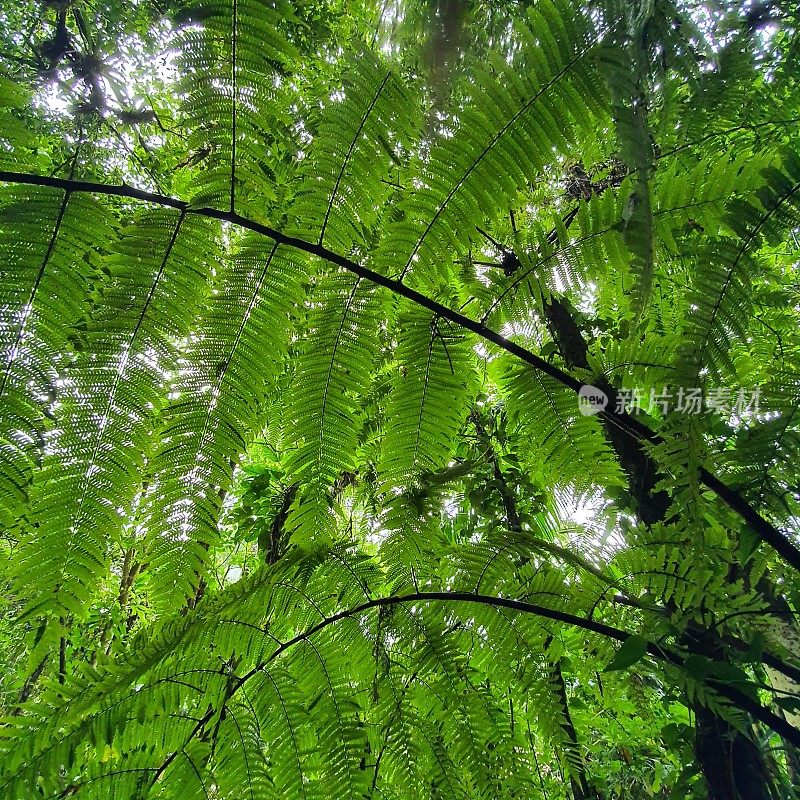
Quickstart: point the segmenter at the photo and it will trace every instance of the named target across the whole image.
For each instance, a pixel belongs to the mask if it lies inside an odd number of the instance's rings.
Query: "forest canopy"
[[[146,800],[287,799],[796,800],[800,763],[800,14],[793,2],[708,0],[356,0],[19,0],[0,9],[0,575],[0,798]]]

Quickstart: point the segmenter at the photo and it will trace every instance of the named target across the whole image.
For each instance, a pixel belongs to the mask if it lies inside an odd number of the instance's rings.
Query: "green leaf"
[[[752,556],[761,541],[757,534],[753,532],[748,528],[744,528],[739,535],[738,555],[742,563],[746,563]]]
[[[765,638],[764,634],[757,630],[752,636],[750,646],[743,658],[747,663],[760,663],[765,645]]]
[[[626,639],[604,670],[606,672],[615,671],[625,669],[633,665],[643,658],[647,651],[648,640],[639,635],[635,634]]]

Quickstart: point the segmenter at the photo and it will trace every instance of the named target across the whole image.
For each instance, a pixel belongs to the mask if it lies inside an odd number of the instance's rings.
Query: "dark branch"
[[[276,242],[316,256],[407,299],[439,316],[472,332],[518,358],[577,394],[583,385],[579,380],[516,343],[470,318],[441,304],[397,280],[373,271],[324,247],[286,234],[233,212],[210,208],[193,208],[183,200],[137,189],[123,184],[119,186],[29,174],[0,171],[0,181],[14,183],[54,187],[70,191],[125,197],[175,208],[190,213],[227,222],[263,235]],[[743,518],[760,539],[769,545],[793,568],[800,571],[800,551],[787,537],[749,505],[739,493],[729,488],[707,470],[699,469],[699,476],[702,482],[713,491],[733,510]],[[660,445],[664,440],[636,418],[613,410],[610,405],[598,415],[626,433],[629,437]]]
[[[271,654],[239,679],[234,692],[288,649],[331,625],[344,619],[359,615],[373,608],[404,604],[439,602],[472,603],[534,614],[541,617],[577,627],[620,642],[627,640],[630,634],[622,630],[598,621],[581,617],[565,612],[509,598],[482,595],[469,592],[418,592],[412,594],[379,598],[368,601],[354,608],[344,610],[332,615],[277,647]],[[719,681],[709,679],[708,683],[714,690],[785,738],[796,746],[800,746],[800,730],[791,725],[787,721],[734,687]],[[683,669],[683,658],[657,644],[647,641],[647,653],[657,660]]]

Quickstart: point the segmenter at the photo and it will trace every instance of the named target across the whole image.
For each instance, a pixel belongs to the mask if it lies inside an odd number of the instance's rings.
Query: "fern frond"
[[[382,460],[377,466],[383,492],[409,488],[422,474],[445,467],[452,451],[449,445],[465,421],[467,408],[477,387],[474,359],[470,338],[458,330],[454,331],[448,323],[411,307],[398,316],[398,344],[395,354],[396,366],[386,412],[386,435],[382,443]]]
[[[337,638],[324,634],[306,641],[291,654],[295,678],[313,706],[310,714],[315,734],[315,744],[320,748],[322,773],[321,780],[326,795],[360,797],[368,788],[366,771],[358,768],[361,758],[366,751],[366,733],[362,720],[362,712],[357,697],[359,687],[358,672],[351,669],[351,664],[359,658],[358,648],[350,652],[341,648]],[[356,622],[348,626],[350,635],[345,635],[349,645],[363,642],[363,633]],[[364,656],[369,658],[368,648]]]
[[[210,548],[217,542],[220,511],[236,464],[262,421],[267,395],[282,369],[292,331],[291,319],[302,299],[302,281],[308,266],[294,254],[276,245],[268,247],[258,237],[246,236],[233,244],[227,267],[222,272],[199,330],[192,337],[172,389],[175,399],[163,410],[159,443],[148,469],[152,476],[144,502],[144,517],[148,532],[145,547],[151,564],[147,573],[153,600],[159,607],[171,607],[193,593],[206,568]]]
[[[263,677],[257,678],[251,693],[263,729],[270,732],[266,745],[270,766],[270,774],[278,796],[287,797],[294,794],[302,800],[312,800],[320,796],[318,784],[307,777],[319,768],[315,738],[309,714],[303,703],[303,694],[299,690],[294,676],[284,668],[276,666],[265,670]]]
[[[359,424],[358,399],[366,393],[376,352],[375,333],[378,328],[379,298],[373,289],[358,279],[338,273],[321,278],[311,297],[311,309],[307,335],[300,345],[293,382],[288,422],[293,452],[288,468],[290,475],[302,484],[301,496],[288,521],[289,529],[296,529],[299,540],[309,542],[331,537],[333,529],[331,489],[341,472],[354,470]]]
[[[199,206],[233,209],[239,199],[238,209],[253,208],[259,216],[277,199],[275,190],[276,174],[265,155],[276,140],[276,126],[288,130],[290,122],[280,105],[281,81],[296,61],[298,52],[291,40],[292,9],[286,3],[277,5],[260,0],[198,0],[179,10],[177,21],[182,27],[177,48],[183,73],[179,90],[184,99],[183,108],[186,128],[190,133],[186,143],[190,154],[202,167],[194,173],[191,189],[192,201]]]
[[[630,267],[635,279],[633,287],[633,308],[640,315],[649,299],[653,280],[654,261],[653,246],[653,219],[650,184],[650,176],[654,160],[652,140],[647,124],[645,91],[643,86],[645,53],[641,51],[642,19],[625,32],[635,42],[629,46],[610,45],[603,48],[601,60],[604,75],[608,81],[612,97],[612,115],[615,121],[622,159],[634,174],[632,191],[628,198],[622,219],[623,236],[631,255]]]
[[[0,401],[3,408],[0,438],[3,442],[0,493],[10,527],[20,522],[33,477],[45,456],[46,437],[59,389],[59,375],[67,367],[70,329],[86,312],[92,298],[92,288],[98,273],[98,244],[111,236],[109,215],[105,208],[86,195],[72,195],[36,188],[21,190],[14,188],[3,191],[0,224],[0,250],[3,265],[0,283],[0,300],[4,321],[0,326]]]
[[[375,225],[393,190],[393,168],[403,163],[417,126],[419,113],[412,95],[394,68],[368,50],[343,59],[348,68],[343,75],[343,97],[329,100],[322,112],[315,136],[301,165],[301,185],[290,212],[299,236],[326,246],[338,253],[348,253],[356,243],[362,247],[370,243]]]
[[[278,796],[272,779],[259,723],[243,693],[243,698],[227,704],[221,712],[215,739],[215,757],[210,767],[220,796],[248,800],[269,800]]]
[[[375,255],[378,270],[404,278],[411,271],[423,282],[436,283],[436,276],[454,257],[464,253],[474,235],[474,226],[484,224],[500,198],[511,198],[539,174],[557,151],[564,151],[580,126],[588,125],[597,112],[597,85],[589,86],[590,52],[596,37],[587,21],[559,3],[538,3],[515,33],[521,43],[519,59],[512,64],[492,58],[488,66],[475,66],[470,102],[457,112],[452,134],[440,140],[420,167],[419,187],[400,200],[399,210],[403,218],[389,227]]]
[[[599,481],[604,485],[623,485],[617,462],[595,417],[580,415],[576,395],[548,378],[528,369],[507,363],[501,358],[496,361],[498,382],[506,402],[510,416],[527,443],[526,462],[551,485],[570,486],[580,494],[590,491],[594,482]]]
[[[102,302],[81,326],[85,331],[74,345],[84,349],[66,373],[66,386],[55,412],[59,423],[31,496],[31,528],[20,552],[17,589],[25,600],[24,614],[72,613],[81,618],[106,567],[109,548],[119,534],[126,505],[132,503],[145,456],[149,449],[153,414],[165,401],[165,374],[176,367],[176,340],[185,334],[208,281],[211,265],[204,243],[213,236],[209,221],[170,212],[156,211],[139,214],[136,225],[123,230],[105,264],[115,279],[102,287]]]
[[[44,165],[44,153],[39,150],[40,139],[20,117],[22,112],[30,105],[30,95],[21,85],[0,74],[0,148],[0,169],[19,170],[40,170]]]

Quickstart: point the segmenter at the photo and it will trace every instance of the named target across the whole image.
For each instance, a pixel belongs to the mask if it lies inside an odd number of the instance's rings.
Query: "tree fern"
[[[205,571],[209,547],[217,541],[217,519],[236,464],[263,415],[266,395],[282,368],[282,355],[287,352],[291,328],[287,318],[300,302],[304,264],[275,245],[265,250],[259,241],[246,237],[235,243],[202,321],[203,326],[193,337],[171,391],[176,397],[162,414],[160,447],[155,451],[149,469],[153,476],[145,498],[146,513],[151,521],[146,546],[151,558],[150,578],[156,596],[167,605],[192,593]],[[261,358],[264,331],[270,331],[270,358]]]
[[[357,415],[357,399],[367,390],[371,368],[377,355],[373,342],[377,325],[378,297],[368,285],[349,276],[333,274],[322,278],[312,294],[308,336],[302,344],[293,381],[290,424],[293,445],[296,449],[290,464],[290,473],[304,484],[298,505],[289,522],[305,538],[329,535],[333,524],[330,490],[340,473],[354,468],[353,457],[358,430]]]
[[[26,613],[62,611],[82,615],[88,593],[106,567],[108,539],[119,531],[121,512],[117,509],[133,499],[136,475],[147,447],[150,428],[146,421],[163,397],[163,371],[175,365],[174,338],[186,331],[199,288],[206,282],[210,265],[191,237],[193,232],[200,240],[205,223],[173,213],[145,212],[134,227],[122,233],[106,263],[116,282],[101,291],[102,302],[85,323],[79,346],[92,352],[77,358],[92,367],[67,373],[67,386],[58,408],[59,429],[32,494],[31,531],[21,553],[19,587],[30,600]],[[37,564],[38,581],[34,587],[22,576],[32,563]],[[66,553],[54,545],[62,538],[64,529],[71,531]],[[116,495],[118,506],[111,505],[110,496]]]
[[[403,277],[412,270],[419,274],[419,281],[432,281],[454,255],[465,251],[474,235],[473,225],[482,223],[498,197],[510,198],[544,167],[543,154],[564,146],[574,127],[589,124],[595,105],[592,93],[585,91],[587,54],[593,43],[593,33],[583,18],[568,15],[560,6],[547,3],[538,5],[517,32],[523,43],[542,42],[540,47],[523,47],[524,58],[512,65],[498,61],[475,71],[473,97],[481,97],[480,104],[470,104],[456,114],[454,135],[445,138],[423,163],[419,189],[400,201],[401,220],[389,227],[376,257],[380,270]],[[586,97],[583,106],[576,97]]]
[[[30,192],[9,192],[5,196],[2,249],[4,256],[2,305],[8,315],[8,324],[3,326],[3,371],[0,380],[0,397],[5,408],[3,438],[4,469],[3,496],[9,503],[12,516],[26,500],[35,471],[45,456],[45,437],[58,391],[59,370],[63,371],[67,362],[63,352],[67,345],[70,325],[78,322],[91,296],[91,288],[97,276],[99,260],[94,236],[109,236],[108,217],[104,209],[90,199],[35,189]],[[43,227],[51,231],[45,241],[40,236]],[[85,224],[88,217],[93,217],[93,226]]]
[[[201,0],[180,8],[109,1],[102,8],[76,2],[3,9],[0,25],[0,180],[0,497],[2,536],[0,795],[10,798],[413,798],[739,796],[762,800],[792,795],[798,745],[797,549],[798,187],[797,15],[785,6],[709,7],[680,0],[657,0],[637,6],[544,0],[530,7],[479,3],[299,4]],[[706,400],[758,391],[761,409],[710,408]],[[601,413],[583,415],[587,384],[608,394]],[[701,407],[676,408],[678,393],[697,388]]]

